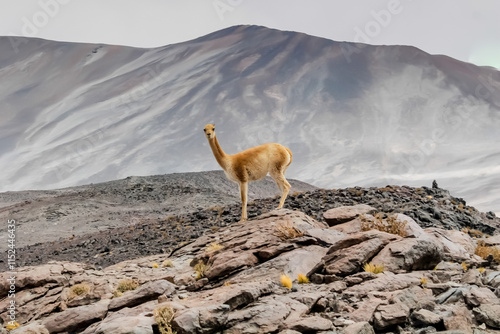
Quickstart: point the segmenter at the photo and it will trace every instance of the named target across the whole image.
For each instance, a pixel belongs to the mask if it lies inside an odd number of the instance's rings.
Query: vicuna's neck
[[[210,139],[209,138],[209,143],[215,157],[220,166],[224,169],[226,168],[227,162],[227,157],[228,157],[222,149],[214,133],[214,138]]]

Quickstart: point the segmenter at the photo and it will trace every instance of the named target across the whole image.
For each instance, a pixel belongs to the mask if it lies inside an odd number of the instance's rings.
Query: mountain
[[[188,42],[151,49],[55,42],[35,39],[5,37],[0,39],[0,73],[4,83],[0,91],[2,106],[0,125],[0,148],[1,190],[51,189],[124,178],[131,175],[152,175],[178,172],[210,170],[219,168],[201,131],[206,123],[215,122],[219,141],[227,154],[266,142],[279,142],[293,150],[294,160],[286,175],[325,188],[336,188],[352,186],[379,186],[387,184],[430,185],[433,179],[481,210],[500,212],[497,190],[500,186],[500,130],[500,72],[492,68],[480,67],[440,55],[431,55],[410,46],[375,46],[327,40],[300,33],[280,31],[256,26],[234,26]]]
[[[237,185],[226,178],[223,171],[211,171],[200,173],[182,173],[141,177],[129,177],[125,179],[101,183],[47,191],[25,191],[0,193],[0,220],[16,220],[16,245],[20,247],[37,243],[52,242],[62,239],[78,236],[86,238],[90,235],[110,229],[119,231],[137,224],[140,228],[145,223],[159,219],[165,221],[175,215],[191,213],[206,209],[218,211],[222,206],[236,203],[241,213],[240,194]],[[257,199],[274,197],[281,194],[271,177],[249,184],[248,198],[250,203]],[[317,190],[314,186],[289,178],[291,193]],[[6,225],[0,228],[0,241],[7,241]],[[278,205],[277,198],[274,205]]]

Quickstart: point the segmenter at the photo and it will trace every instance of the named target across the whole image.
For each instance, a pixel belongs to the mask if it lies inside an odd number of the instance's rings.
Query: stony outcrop
[[[459,231],[448,231],[437,228],[423,229],[408,216],[399,213],[396,220],[407,221],[405,233],[398,235],[362,227],[359,220],[368,218],[368,207],[337,210],[343,223],[330,226],[300,212],[286,209],[269,212],[246,222],[233,224],[179,247],[168,256],[162,254],[125,261],[100,270],[88,265],[69,262],[51,262],[42,266],[20,268],[17,275],[19,283],[16,298],[20,327],[10,333],[73,333],[96,334],[155,333],[158,325],[154,315],[159,310],[172,310],[170,325],[177,333],[323,333],[369,334],[381,332],[428,333],[435,331],[460,331],[464,333],[492,333],[500,328],[499,310],[500,266],[494,261],[484,260],[473,253],[478,241]],[[0,287],[0,317],[5,324],[8,286],[3,283]],[[376,274],[362,269],[367,262],[383,266],[383,272]],[[292,281],[292,287],[282,286],[280,276],[287,275]],[[129,285],[122,294],[117,292],[118,285]],[[393,218],[379,216],[382,222],[390,224]],[[1,273],[0,282],[6,282],[8,273]],[[347,215],[346,212],[366,212],[363,218],[359,213]],[[330,211],[330,219],[335,220],[335,213]]]

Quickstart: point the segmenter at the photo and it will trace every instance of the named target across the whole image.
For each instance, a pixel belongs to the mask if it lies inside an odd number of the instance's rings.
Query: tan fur
[[[278,208],[282,208],[291,187],[285,177],[285,171],[292,161],[292,153],[288,148],[276,143],[268,143],[248,149],[233,155],[225,154],[219,144],[215,134],[215,126],[212,124],[207,124],[204,129],[205,134],[216,159],[225,172],[226,176],[239,184],[242,202],[242,215],[241,220],[247,220],[247,204],[248,182],[258,180],[264,178],[268,174],[274,179],[282,194]]]

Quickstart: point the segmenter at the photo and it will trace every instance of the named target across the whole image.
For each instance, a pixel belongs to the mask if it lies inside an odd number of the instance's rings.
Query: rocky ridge
[[[201,207],[191,212],[169,216],[153,211],[151,216],[140,219],[136,223],[93,233],[63,238],[49,242],[36,244],[20,248],[18,261],[20,265],[38,265],[51,260],[81,262],[104,267],[123,261],[143,256],[158,254],[168,254],[184,244],[189,243],[206,234],[231,225],[239,220],[241,212],[240,203],[223,206],[218,205],[206,208]],[[475,230],[492,235],[500,232],[500,220],[492,212],[482,213],[466,204],[463,199],[452,196],[447,190],[427,187],[415,188],[404,186],[388,186],[383,188],[371,188],[321,189],[313,191],[291,193],[285,203],[285,208],[301,211],[319,221],[323,221],[323,211],[341,206],[351,206],[359,204],[368,204],[383,213],[399,213],[407,215],[424,228],[431,227],[456,230],[465,228]],[[248,207],[249,218],[254,218],[275,208],[278,202],[277,198],[255,199]],[[144,201],[142,210],[147,215],[150,202]]]
[[[298,210],[274,210],[242,223],[233,223],[170,252],[122,262],[100,269],[88,264],[55,261],[39,266],[19,268],[16,280],[17,321],[22,325],[10,333],[80,333],[91,334],[158,333],[169,328],[178,333],[340,333],[351,334],[374,333],[494,333],[500,330],[500,258],[490,256],[485,259],[475,254],[479,241],[497,248],[500,244],[499,235],[477,239],[459,230],[449,230],[437,227],[423,228],[409,216],[404,214],[380,215],[377,209],[366,204],[322,210],[325,221],[319,221]],[[0,282],[1,310],[7,309],[7,273],[3,273]],[[128,292],[116,293],[123,280],[136,283]],[[384,268],[382,274],[363,270],[366,263]],[[398,226],[398,234],[383,232],[380,227]],[[280,281],[281,275],[287,275],[293,283],[286,288]],[[5,324],[7,314],[5,310],[0,317]],[[378,228],[369,229],[375,223],[380,223]],[[308,277],[308,283],[298,274]]]

